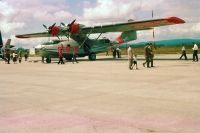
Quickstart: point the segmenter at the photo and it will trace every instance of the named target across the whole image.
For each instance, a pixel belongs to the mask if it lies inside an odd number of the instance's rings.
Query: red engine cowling
[[[59,28],[57,26],[53,26],[51,29],[51,32],[52,36],[58,36],[59,32]]]
[[[75,23],[71,25],[70,30],[71,28],[70,32],[73,34],[74,34],[78,33],[80,26],[79,28],[79,24]]]

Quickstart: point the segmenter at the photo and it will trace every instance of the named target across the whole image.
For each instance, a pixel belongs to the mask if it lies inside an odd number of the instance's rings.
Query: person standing
[[[194,45],[192,49],[193,49],[193,61],[197,61],[198,63],[198,48],[197,44],[193,43]]]
[[[119,47],[116,48],[117,57],[120,58],[121,58],[121,51]]]
[[[69,56],[71,47],[70,44],[67,44],[66,51],[67,56]]]
[[[184,44],[181,49],[182,54],[180,58],[179,57],[180,61],[184,55],[185,60],[187,60],[186,50]]]
[[[14,51],[13,54],[13,61],[15,65],[17,62],[17,55]]]
[[[71,45],[69,44],[67,44],[66,49],[66,56],[65,57],[68,62],[70,60],[71,61],[73,57],[73,55],[72,57],[70,53],[71,49]]]
[[[115,47],[113,47],[112,50],[113,55],[113,59],[117,58],[116,57],[116,52],[117,52]]]
[[[62,45],[58,47],[58,52],[59,60],[58,64],[61,64],[59,63],[64,64],[63,57],[63,44],[60,44]]]
[[[22,52],[20,50],[18,54],[19,63],[21,63],[22,59]]]
[[[77,63],[79,63],[76,58],[78,53],[78,47],[74,47],[73,50],[73,58],[72,62],[74,65],[74,61]]]
[[[107,49],[106,54],[106,56],[109,56],[109,49]]]
[[[28,58],[28,52],[26,51],[24,55],[25,59],[26,62]]]
[[[133,68],[132,63],[133,65],[133,51],[130,45],[127,50],[128,58],[129,65],[129,69],[132,70]]]
[[[4,50],[7,52],[5,54],[6,58],[7,64],[10,64],[10,50],[8,49]]]

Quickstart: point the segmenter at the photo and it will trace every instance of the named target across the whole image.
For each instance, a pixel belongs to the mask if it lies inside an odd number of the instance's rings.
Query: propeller
[[[43,26],[48,32],[50,34],[53,36],[57,36],[58,37],[59,30],[60,30],[58,26],[57,27],[55,22],[54,24],[48,27],[47,26],[43,24]]]
[[[60,25],[65,26],[67,26],[62,22],[61,21]]]
[[[46,25],[43,24],[43,27],[46,29],[48,29]]]
[[[74,34],[78,33],[79,29],[79,24],[74,23],[76,22],[76,19],[74,20],[69,24],[67,26],[62,22],[60,23],[60,27],[55,25],[57,24],[55,23],[52,25],[48,27],[47,26],[43,24],[43,26],[48,32],[50,34],[53,36],[57,36],[59,39],[58,35],[60,32],[61,29],[61,33],[63,29],[63,34],[67,34],[66,35],[69,41],[70,33],[73,34]],[[64,29],[60,28],[62,26],[67,27],[67,32],[65,28]]]
[[[76,34],[79,30],[79,24],[74,23],[76,22],[76,20],[75,18],[72,22],[67,25],[67,29],[68,27],[67,31],[67,35],[66,36],[68,39],[69,41],[70,36],[70,32],[72,34]],[[61,21],[61,25],[66,27],[66,25],[62,22]]]
[[[74,20],[69,24],[68,23],[68,27],[71,27],[76,21],[76,19]]]

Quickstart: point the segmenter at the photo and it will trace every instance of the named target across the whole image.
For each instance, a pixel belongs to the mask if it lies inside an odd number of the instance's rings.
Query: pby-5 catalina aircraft
[[[61,23],[61,26],[56,26],[56,22],[51,26],[47,28],[47,26],[43,25],[47,30],[47,32],[43,32],[30,34],[16,35],[17,38],[26,38],[47,37],[54,37],[65,36],[69,39],[62,41],[57,45],[47,46],[43,47],[47,54],[46,53],[47,62],[50,62],[52,57],[54,57],[54,55],[58,57],[58,54],[57,47],[63,44],[64,47],[68,47],[66,46],[69,45],[72,47],[78,47],[78,57],[82,57],[87,56],[89,57],[89,60],[95,60],[96,58],[96,54],[98,53],[107,51],[107,48],[114,44],[108,39],[99,39],[99,38],[103,33],[112,32],[121,32],[120,36],[116,38],[115,44],[120,44],[137,39],[137,33],[135,33],[139,30],[149,30],[155,27],[170,25],[179,24],[185,23],[185,21],[179,18],[175,17],[171,17],[167,18],[155,19],[150,20],[136,21],[131,21],[123,23],[119,23],[115,24],[105,25],[90,27],[88,27],[84,25],[76,23],[76,20],[72,21],[70,24],[66,25],[63,23]],[[92,34],[95,34],[99,32],[99,36],[95,39],[91,39],[88,37]],[[67,58],[71,58],[72,56],[72,51],[68,54],[64,53],[64,57]]]
[[[8,39],[5,44],[6,45],[3,45],[3,41],[1,31],[0,32],[0,58],[4,59],[4,57],[5,51],[10,49],[11,48],[15,46],[10,45],[11,41],[11,39]]]

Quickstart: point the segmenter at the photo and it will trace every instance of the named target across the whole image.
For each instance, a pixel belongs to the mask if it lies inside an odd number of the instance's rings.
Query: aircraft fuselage
[[[54,58],[58,58],[58,47],[63,46],[63,55],[67,60],[71,60],[73,56],[73,49],[74,47],[78,47],[78,57],[81,57],[88,56],[90,60],[95,60],[96,58],[96,54],[98,53],[107,51],[108,49],[111,45],[109,40],[107,39],[98,39],[100,40],[93,39],[89,39],[82,41],[82,43],[76,41],[72,39],[70,39],[68,40],[61,41],[58,43],[53,43],[55,44],[48,43],[48,45],[41,45],[41,47],[39,50],[40,55],[45,58],[49,59]],[[66,50],[68,45],[70,45],[70,51],[68,51]]]

